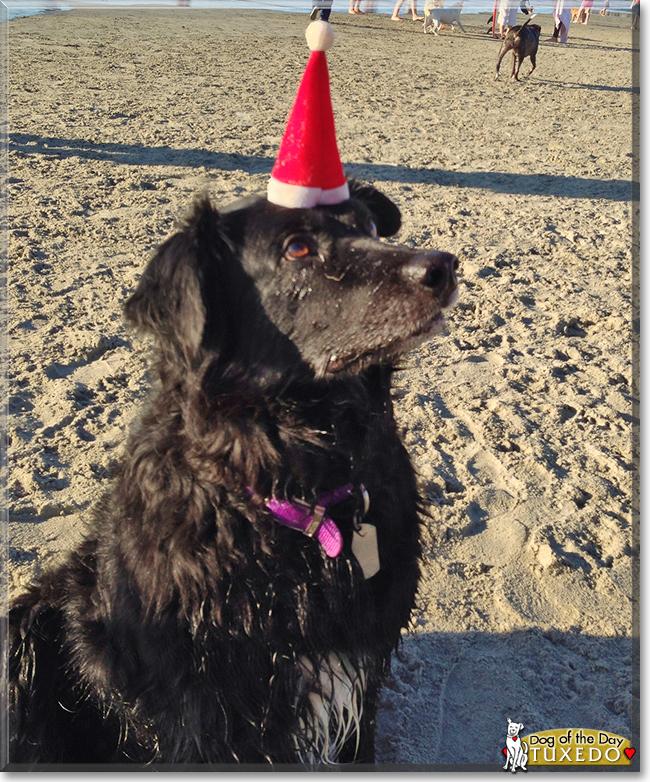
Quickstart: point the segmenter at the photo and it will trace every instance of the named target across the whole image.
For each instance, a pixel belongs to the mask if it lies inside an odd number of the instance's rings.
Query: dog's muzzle
[[[417,254],[402,267],[402,274],[410,281],[430,289],[440,300],[443,307],[448,306],[447,302],[457,286],[456,272],[460,266],[457,257],[450,253],[434,251],[436,252]]]

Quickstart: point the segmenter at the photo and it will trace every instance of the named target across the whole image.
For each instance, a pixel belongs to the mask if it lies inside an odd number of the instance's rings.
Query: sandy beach
[[[638,741],[638,703],[633,683],[635,566],[638,549],[634,431],[638,392],[633,365],[633,102],[639,98],[632,71],[633,44],[629,17],[592,15],[589,25],[571,25],[568,45],[542,43],[532,78],[510,82],[510,54],[493,80],[499,43],[486,34],[487,13],[462,17],[466,30],[423,36],[421,23],[333,13],[337,41],[328,56],[340,154],[347,174],[373,183],[397,202],[404,217],[399,243],[454,252],[460,258],[460,299],[446,333],[411,354],[397,378],[395,409],[429,505],[420,606],[382,695],[377,752],[381,763],[492,767],[502,761],[507,717],[525,724],[523,733],[571,726],[609,731]],[[308,15],[182,9],[174,10],[81,10],[15,19],[9,23],[9,403],[8,576],[13,595],[80,540],[89,510],[108,486],[127,431],[147,391],[147,345],[124,326],[121,309],[156,245],[169,235],[200,191],[223,203],[264,189],[309,52],[303,37]],[[543,40],[553,32],[552,18],[539,15]]]

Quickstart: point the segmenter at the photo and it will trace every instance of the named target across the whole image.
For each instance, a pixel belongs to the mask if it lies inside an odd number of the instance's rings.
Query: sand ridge
[[[462,18],[468,31],[424,36],[420,24],[334,13],[337,42],[328,57],[340,153],[347,173],[373,183],[397,201],[405,218],[397,242],[455,252],[461,260],[460,302],[449,317],[449,332],[413,352],[396,380],[395,409],[430,505],[419,612],[383,696],[377,748],[384,763],[498,763],[506,716],[539,730],[571,724],[631,735],[634,708],[631,683],[633,567],[636,550],[632,532],[634,379],[632,363],[632,37],[625,17],[592,17],[589,26],[572,25],[567,46],[542,44],[534,77],[518,84],[509,81],[509,55],[498,83],[493,78],[499,44],[485,34],[487,14]],[[20,589],[82,536],[85,516],[108,485],[128,427],[147,390],[147,350],[123,324],[121,308],[155,246],[169,235],[197,192],[208,191],[218,204],[264,189],[308,53],[304,40],[306,15],[187,10],[81,10],[13,20],[10,24],[9,230],[10,404],[9,553],[11,590]],[[542,39],[552,32],[552,20],[541,15]],[[451,736],[472,736],[460,745]]]

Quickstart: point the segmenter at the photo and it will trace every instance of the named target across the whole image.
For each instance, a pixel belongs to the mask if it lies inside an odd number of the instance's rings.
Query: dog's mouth
[[[358,370],[377,361],[388,361],[409,352],[434,336],[443,332],[447,328],[446,313],[456,302],[458,297],[457,290],[454,290],[447,305],[435,315],[420,323],[411,334],[405,337],[397,337],[380,347],[359,353],[352,353],[341,355],[333,354],[329,357],[325,370],[325,374],[336,374],[346,370]]]

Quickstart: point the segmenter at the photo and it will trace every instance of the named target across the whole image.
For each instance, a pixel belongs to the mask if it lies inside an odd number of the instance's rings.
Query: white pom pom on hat
[[[306,31],[305,35],[309,47],[311,51],[328,51],[333,45],[335,38],[334,32],[331,23],[321,20],[310,23]]]
[[[304,208],[341,203],[349,198],[349,190],[337,147],[329,84],[329,77],[325,52],[330,49],[334,41],[334,33],[330,23],[321,20],[310,23],[306,32],[307,42],[312,52],[301,81],[272,173],[268,184],[267,197],[269,201],[283,207]]]

